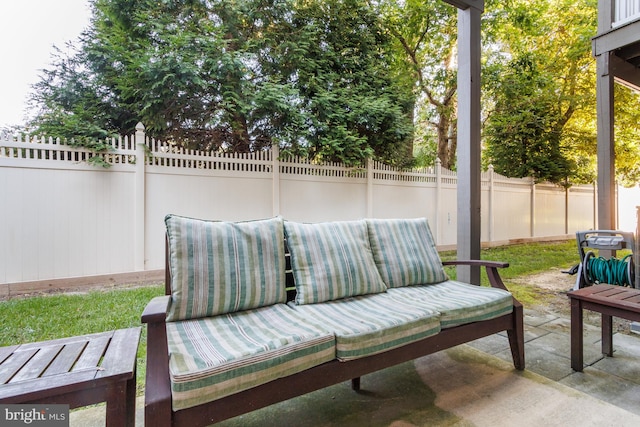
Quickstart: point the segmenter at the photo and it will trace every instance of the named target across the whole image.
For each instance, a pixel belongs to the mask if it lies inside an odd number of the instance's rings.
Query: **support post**
[[[616,228],[615,219],[615,171],[614,132],[614,78],[610,69],[610,51],[596,57],[597,71],[596,93],[597,97],[597,145],[598,171],[597,175],[598,191],[598,229],[612,230]]]
[[[481,204],[480,133],[481,121],[480,117],[481,37],[481,10],[475,7],[458,10],[458,78],[457,82],[458,98],[458,135],[457,162],[458,178],[457,207],[458,215],[457,238],[457,255],[459,259],[480,259],[481,239]],[[480,267],[457,266],[457,280],[480,285]]]

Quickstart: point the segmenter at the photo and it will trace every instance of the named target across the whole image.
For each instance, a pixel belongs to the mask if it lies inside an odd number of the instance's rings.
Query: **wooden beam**
[[[623,25],[612,30],[598,35],[592,39],[592,48],[594,56],[598,56],[607,52],[612,51],[637,42],[640,34],[640,21],[635,21],[624,25]]]
[[[596,57],[597,65],[596,93],[597,97],[597,155],[598,163],[597,167],[598,211],[598,228],[612,230],[616,228],[615,213],[615,156],[614,145],[615,141],[614,130],[614,77],[611,71],[611,59],[614,55],[611,51]]]
[[[481,238],[481,147],[480,141],[481,131],[480,97],[481,59],[481,11],[472,7],[458,10],[458,79],[457,83],[458,99],[458,135],[457,158],[458,183],[457,198],[457,253],[458,259],[480,260]],[[480,285],[480,269],[476,267],[461,266],[457,267],[457,280]]]
[[[481,12],[484,12],[484,0],[443,0],[443,1],[456,7],[462,10],[465,10],[471,7]]]

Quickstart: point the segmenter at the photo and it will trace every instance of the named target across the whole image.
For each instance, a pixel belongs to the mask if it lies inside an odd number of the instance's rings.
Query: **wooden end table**
[[[602,336],[602,353],[608,356],[613,356],[612,323],[613,316],[635,321],[640,321],[640,289],[604,284],[600,284],[568,292],[571,303],[571,365],[574,371],[583,371],[583,309],[594,311],[602,314],[601,332]]]
[[[41,342],[4,347],[0,347],[0,403],[7,404],[33,403],[38,404],[68,404],[70,409],[106,401],[106,425],[111,427],[134,426],[135,422],[136,358],[141,328],[132,328]]]

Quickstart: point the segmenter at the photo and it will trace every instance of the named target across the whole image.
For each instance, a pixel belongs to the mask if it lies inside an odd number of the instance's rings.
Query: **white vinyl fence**
[[[453,246],[456,242],[456,174],[440,167],[408,171],[401,171],[370,160],[363,168],[347,168],[337,164],[315,164],[301,159],[279,160],[277,149],[250,154],[234,155],[185,151],[147,137],[141,124],[135,135],[112,140],[112,149],[104,158],[111,166],[106,168],[89,164],[90,151],[47,139],[21,140],[0,138],[0,287],[18,283],[155,271],[164,268],[164,216],[171,213],[200,218],[235,221],[280,216],[290,220],[310,222],[364,218],[427,217],[439,247]],[[554,185],[534,185],[530,179],[508,179],[490,171],[482,175],[482,240],[487,244],[570,235],[578,231],[595,228],[596,195],[593,186],[575,186],[566,191]]]

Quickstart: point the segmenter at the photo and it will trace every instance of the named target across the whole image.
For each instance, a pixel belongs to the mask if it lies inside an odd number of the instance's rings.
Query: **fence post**
[[[569,204],[570,202],[569,187],[565,187],[565,209],[564,224],[565,224],[564,231],[564,235],[569,234]]]
[[[272,145],[271,151],[272,161],[272,206],[273,216],[280,216],[280,171],[279,150],[279,146],[277,143]]]
[[[536,209],[536,205],[535,201],[536,197],[536,185],[535,181],[532,177],[531,179],[530,202],[530,237],[535,237]]]
[[[488,206],[488,241],[493,243],[494,237],[494,228],[495,222],[493,206],[494,206],[494,169],[493,165],[489,165],[488,169],[489,177],[489,183]]]
[[[373,160],[370,156],[367,159],[367,202],[366,200],[367,205],[366,210],[368,219],[373,217]]]
[[[136,126],[135,139],[136,158],[135,179],[134,243],[134,267],[136,271],[145,271],[145,203],[145,168],[146,158],[145,127],[140,121]]]

